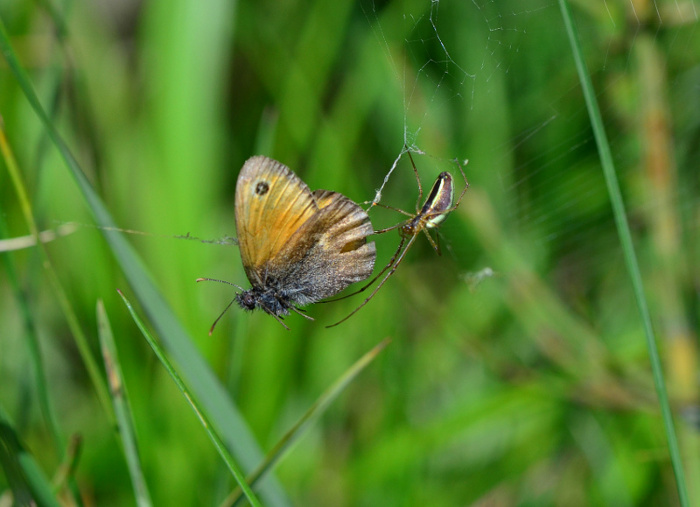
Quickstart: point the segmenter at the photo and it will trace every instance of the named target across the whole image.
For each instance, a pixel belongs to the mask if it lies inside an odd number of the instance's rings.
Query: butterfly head
[[[286,315],[289,315],[289,311],[292,305],[288,298],[281,295],[273,289],[257,286],[255,286],[250,289],[236,294],[235,300],[242,309],[251,311],[259,308],[270,314],[278,317]]]
[[[235,301],[239,304],[240,307],[246,310],[254,310],[256,307],[256,298],[252,289],[240,293],[236,293],[235,297]]]

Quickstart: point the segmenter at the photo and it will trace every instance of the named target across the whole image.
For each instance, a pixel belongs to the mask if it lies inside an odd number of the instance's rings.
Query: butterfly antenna
[[[231,307],[235,300],[235,298],[231,300],[231,301],[215,320],[211,327],[209,331],[209,336],[211,336],[214,330],[214,329],[219,321],[223,316],[229,309]]]
[[[207,281],[211,281],[233,286],[243,291],[244,289],[240,286],[231,282],[219,279],[207,278],[197,278],[195,282]],[[216,319],[212,325],[209,331],[209,336],[211,336],[218,322],[228,310],[231,306],[235,300],[235,298],[231,300],[231,301]]]
[[[325,327],[331,328],[336,326],[347,320],[356,313],[369,302],[384,284],[394,273],[402,261],[405,255],[417,236],[417,234],[412,236],[390,271],[381,281],[374,290],[359,306],[343,319],[333,324]]]
[[[207,278],[198,278],[194,281],[198,282],[207,281],[211,281],[229,285],[233,286],[240,290],[244,291],[245,289],[242,287],[234,283],[227,281],[219,279]]]

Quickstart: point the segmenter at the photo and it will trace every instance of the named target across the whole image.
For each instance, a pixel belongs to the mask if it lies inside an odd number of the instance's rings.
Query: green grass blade
[[[327,389],[299,420],[282,438],[267,455],[263,463],[252,473],[247,482],[252,488],[271,470],[276,466],[293,444],[301,438],[304,432],[326,409],[343,391],[378,355],[390,342],[390,338],[386,338],[365,354],[357,361],[334,383]],[[241,498],[241,490],[236,490],[230,495],[231,501],[225,501],[222,505],[236,505]]]
[[[262,505],[250,488],[241,469],[231,455],[211,423],[205,409],[199,402],[195,395],[187,386],[169,360],[160,344],[150,334],[126,297],[119,290],[119,292],[134,320],[156,355],[172,378],[194,411],[214,445],[251,504],[256,507]]]
[[[4,263],[8,281],[17,303],[22,320],[28,348],[31,359],[40,409],[54,444],[60,456],[63,451],[62,440],[57,418],[49,397],[47,377],[36,328],[29,302],[19,283],[16,267],[11,254],[1,255]],[[6,237],[7,229],[2,208],[0,208],[0,237]]]
[[[577,31],[566,0],[558,0],[570,42],[598,149],[612,207],[625,260],[633,288],[637,305],[641,316],[652,368],[652,372],[664,424],[671,461],[675,476],[680,505],[687,506],[689,503],[683,468],[662,369],[638,263],[632,240],[624,204],[617,179],[610,147],[607,138],[595,93],[579,42]]]
[[[13,494],[13,505],[25,506],[36,505],[51,507],[60,507],[54,495],[50,483],[41,471],[34,459],[23,447],[17,434],[1,408],[0,409],[0,462]]]
[[[150,507],[152,503],[145,479],[142,472],[133,421],[132,411],[130,406],[113,335],[106,311],[102,302],[98,300],[97,311],[97,318],[102,352],[117,422],[117,428],[124,450],[136,498],[137,505],[141,507]]]
[[[5,133],[4,127],[0,118],[0,149],[19,201],[26,224],[35,239],[40,257],[53,290],[73,335],[82,359],[97,393],[98,398],[105,408],[107,415],[111,420],[112,413],[109,409],[109,399],[106,387],[96,362],[90,350],[87,337],[80,326],[75,312],[66,294],[49,257],[44,244],[40,239],[40,235],[32,209],[29,197],[17,163]],[[31,314],[28,308],[23,313],[25,324],[29,338],[30,351],[34,364],[40,403],[42,410],[49,426],[61,457],[64,455],[64,443],[59,430],[57,420],[52,413],[40,347],[36,335]],[[21,305],[24,297],[19,290],[17,294]],[[12,284],[19,288],[18,283],[15,279]],[[13,279],[12,270],[8,269],[11,279]]]
[[[59,492],[70,492],[73,496],[72,501],[78,506],[83,506],[84,504],[82,500],[75,476],[81,454],[83,440],[79,434],[73,434],[70,438],[67,445],[64,457],[61,463],[58,467],[52,479],[53,490]],[[59,497],[62,502],[66,503],[66,498],[62,495]]]
[[[169,353],[180,366],[183,375],[206,409],[228,446],[236,455],[246,469],[251,469],[262,460],[263,454],[238,410],[229,397],[156,287],[135,251],[118,231],[102,229],[102,232],[139,301],[162,338]],[[28,101],[44,126],[51,140],[59,152],[71,174],[76,181],[97,223],[104,228],[117,228],[116,224],[55,127],[48,117],[15,53],[10,44],[4,23],[0,17],[0,49]],[[288,505],[282,490],[276,482],[268,481],[261,493],[269,504]]]

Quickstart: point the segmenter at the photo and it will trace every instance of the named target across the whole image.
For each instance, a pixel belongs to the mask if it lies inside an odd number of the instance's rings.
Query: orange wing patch
[[[237,181],[235,203],[236,225],[241,255],[247,276],[252,281],[263,283],[261,270],[272,259],[276,258],[297,230],[319,210],[311,192],[306,184],[284,165],[267,157],[257,156],[251,158],[244,165]]]

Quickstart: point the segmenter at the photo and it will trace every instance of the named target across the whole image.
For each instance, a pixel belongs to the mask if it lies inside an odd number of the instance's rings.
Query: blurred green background
[[[0,15],[12,45],[51,118],[119,226],[151,234],[128,236],[163,297],[235,404],[263,452],[271,448],[327,387],[367,350],[388,336],[393,342],[319,419],[276,469],[268,505],[675,505],[678,500],[644,340],[574,62],[557,2],[536,0],[247,2],[176,0],[90,2],[10,0],[0,3]],[[700,128],[700,4],[682,0],[647,2],[576,0],[572,6],[614,154],[663,361],[692,504],[700,503],[697,329],[699,320]],[[404,143],[424,153],[413,156],[425,188],[442,169],[459,175],[454,159],[465,160],[470,190],[440,231],[441,257],[420,237],[397,272],[367,306],[338,328],[324,328],[353,310],[363,297],[309,307],[314,323],[292,314],[287,331],[270,316],[231,308],[210,338],[207,329],[234,294],[230,286],[194,283],[198,276],[221,278],[248,287],[237,248],[172,238],[187,233],[206,240],[235,235],[233,198],[237,173],[248,156],[262,153],[286,163],[312,187],[336,190],[359,202],[371,200],[398,158],[380,202],[413,211],[418,191]],[[50,260],[94,356],[100,364],[95,305],[103,300],[113,328],[133,412],[145,478],[155,505],[218,505],[233,487],[226,469],[194,415],[138,331],[115,290],[137,300],[70,175],[3,59],[0,63],[0,113],[40,229],[54,229],[67,221],[81,224],[74,233],[47,244]],[[6,262],[0,274],[0,407],[47,477],[56,475],[62,457],[40,405],[30,339],[10,272],[16,273],[40,346],[48,393],[62,440],[79,433],[83,443],[74,477],[85,505],[132,505],[134,495],[121,445],[82,359],[64,307],[37,251],[33,248],[1,253]],[[0,212],[6,238],[30,235],[3,157],[0,163]],[[390,259],[400,238],[393,231],[376,238],[379,267]],[[383,208],[371,212],[374,228],[388,227],[404,217]],[[8,490],[8,477],[0,475],[0,491]]]

